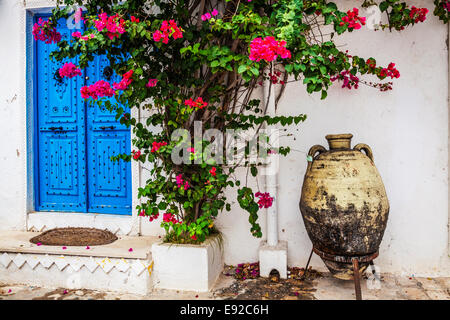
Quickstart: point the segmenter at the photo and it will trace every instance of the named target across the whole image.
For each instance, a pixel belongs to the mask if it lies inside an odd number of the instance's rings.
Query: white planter
[[[152,257],[154,262],[153,279],[155,288],[196,291],[201,292],[205,292],[210,290],[222,271],[224,266],[223,251],[219,244],[217,236],[213,236],[200,245],[160,243],[156,243],[152,245]]]

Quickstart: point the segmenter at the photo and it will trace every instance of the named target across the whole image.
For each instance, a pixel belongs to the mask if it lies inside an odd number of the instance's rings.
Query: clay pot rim
[[[351,139],[353,138],[353,134],[329,134],[324,137],[328,140],[334,140],[347,139]]]

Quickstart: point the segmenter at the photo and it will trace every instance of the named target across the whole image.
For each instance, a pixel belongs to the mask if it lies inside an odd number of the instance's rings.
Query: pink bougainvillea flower
[[[163,214],[163,222],[169,223],[172,222],[174,224],[181,224],[181,221],[178,221],[175,217],[175,215],[169,212]]]
[[[387,77],[391,77],[391,79],[400,77],[400,73],[399,72],[395,67],[395,63],[393,63],[391,62],[388,66],[388,68],[382,68],[379,74],[379,76],[383,79]]]
[[[91,97],[95,100],[96,100],[100,97],[110,97],[114,96],[116,92],[112,89],[110,84],[104,80],[100,80],[95,83],[89,86],[85,86],[80,89],[82,90],[80,90],[82,98],[86,99],[90,97]]]
[[[159,217],[159,213],[158,213],[154,215],[152,215],[149,217],[149,221],[152,222],[152,221],[157,219]]]
[[[257,192],[255,195],[255,196],[260,198],[258,202],[258,205],[260,209],[263,208],[268,208],[272,206],[273,202],[273,197],[271,197],[269,193],[265,192],[266,193]]]
[[[333,82],[337,80],[341,81],[343,82],[342,87],[343,88],[353,89],[351,88],[358,89],[359,87],[359,78],[351,73],[349,70],[344,70],[339,74],[329,79]]]
[[[68,294],[68,290],[64,290],[63,293],[64,294]]]
[[[141,210],[138,216],[141,216],[142,217],[146,215],[146,214],[145,210]]]
[[[147,82],[146,87],[155,87],[158,81],[157,79],[149,79],[148,84]]]
[[[86,250],[89,250],[91,248],[88,246],[86,246]]]
[[[72,35],[74,38],[80,38],[82,40],[86,41],[90,39],[92,39],[96,36],[93,34],[89,34],[85,36],[82,35],[81,32],[77,31],[75,32],[73,32]]]
[[[196,241],[197,240],[197,236],[195,235],[191,236],[191,240],[192,239]]]
[[[205,14],[201,16],[201,19],[204,21],[206,21],[212,18],[211,14],[209,13],[205,13]]]
[[[152,147],[151,152],[153,153],[158,151],[162,146],[166,146],[167,144],[167,142],[158,142],[155,141],[152,143]]]
[[[140,22],[139,18],[137,18],[133,16],[129,17],[131,18],[131,22],[139,23]]]
[[[216,167],[213,167],[209,172],[212,176],[216,176]]]
[[[13,291],[10,289],[9,288],[8,293],[11,293]]]
[[[445,10],[446,8],[447,12],[450,12],[450,1],[448,0],[446,0],[446,1],[442,3],[442,4]]]
[[[218,11],[215,9],[211,12],[212,16],[217,16],[218,15]]]
[[[153,40],[156,42],[159,42],[160,41],[162,37],[162,33],[158,30],[154,32],[152,36],[153,36]]]
[[[65,77],[72,78],[76,76],[81,76],[82,74],[81,69],[80,69],[75,65],[71,62],[65,64],[59,69],[59,73],[61,77]]]
[[[192,148],[188,148],[187,151],[191,153],[195,153],[195,151],[196,153],[195,148],[191,147]]]
[[[40,246],[43,244],[39,242],[35,245]]]
[[[125,20],[120,18],[118,14],[113,16],[109,16],[105,13],[98,14],[98,19],[94,21],[95,26],[98,31],[101,32],[105,29],[107,30],[106,34],[109,39],[112,40],[117,37],[118,38],[121,34],[125,33]]]
[[[49,20],[45,21],[41,18],[39,18],[38,22],[34,24],[32,32],[33,35],[35,40],[38,40],[43,41],[47,44],[53,43],[57,43],[62,40],[60,39],[62,38],[60,33],[56,31],[56,27],[52,27],[51,28]]]
[[[132,151],[133,155],[133,159],[136,160],[138,160],[139,159],[141,155],[141,151],[140,150],[136,151],[134,150]]]
[[[282,40],[278,41],[272,36],[268,36],[264,38],[258,37],[254,38],[250,44],[250,60],[258,62],[262,60],[269,62],[276,60],[278,56],[284,59],[291,58],[291,53],[286,47],[286,41]]]
[[[183,37],[183,29],[178,26],[174,20],[164,20],[159,30],[156,30],[153,34],[153,40],[159,43],[162,39],[162,43],[167,44],[169,40],[170,36],[171,37],[175,40]]]
[[[63,246],[62,249],[65,250],[68,248],[65,246]]]
[[[208,103],[204,101],[203,101],[202,97],[198,97],[195,101],[191,98],[187,100],[185,100],[185,105],[186,105],[192,108],[202,109],[208,105]]]
[[[77,38],[81,38],[82,36],[81,32],[80,31],[76,31],[72,33],[72,37]]]
[[[424,22],[426,20],[426,16],[429,11],[427,8],[417,8],[414,6],[412,6],[409,15],[412,20],[416,23],[420,22]]]
[[[349,30],[352,31],[353,29],[357,29],[357,30],[361,28],[361,25],[365,25],[366,21],[366,17],[359,17],[359,11],[357,8],[353,8],[353,10],[351,10],[347,11],[347,15],[343,17],[342,16],[342,21],[340,22],[340,26],[342,26],[346,25]]]
[[[133,81],[132,76],[134,72],[133,70],[129,70],[129,71],[125,73],[122,77],[121,81],[118,83],[113,83],[113,88],[116,90],[126,90],[128,87],[132,82]]]
[[[187,180],[186,182],[182,177],[182,174],[180,174],[176,176],[176,183],[179,189],[180,188],[184,188],[184,190],[187,190],[190,186]]]
[[[130,247],[128,251],[130,252],[133,252],[133,249],[131,248]]]

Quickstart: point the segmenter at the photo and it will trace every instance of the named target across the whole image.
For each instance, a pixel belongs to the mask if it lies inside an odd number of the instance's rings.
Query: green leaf
[[[248,69],[247,65],[240,65],[238,69],[238,73],[240,74],[244,72]]]

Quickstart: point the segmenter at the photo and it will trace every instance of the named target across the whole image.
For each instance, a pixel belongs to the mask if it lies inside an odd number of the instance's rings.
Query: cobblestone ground
[[[185,299],[189,300],[226,299],[259,299],[263,300],[274,299],[280,300],[315,299],[355,299],[353,281],[344,281],[333,278],[325,272],[321,277],[310,280],[301,281],[292,279],[273,281],[261,278],[250,280],[238,280],[222,275],[211,292],[205,293],[186,292],[167,290],[156,290],[144,296],[140,295],[82,289],[76,290],[61,288],[46,288],[23,285],[5,284],[0,284],[0,300],[64,300],[68,299],[85,300],[158,300],[162,299],[169,300]],[[433,278],[411,277],[388,274],[382,274],[380,282],[376,283],[362,279],[362,287],[363,299],[379,300],[450,300],[450,277]]]

